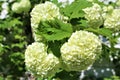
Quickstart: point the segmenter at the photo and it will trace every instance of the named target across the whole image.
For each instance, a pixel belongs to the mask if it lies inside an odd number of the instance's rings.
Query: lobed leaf
[[[63,12],[65,15],[70,17],[71,18],[69,19],[74,18],[84,17],[84,13],[82,9],[84,9],[84,8],[92,6],[92,3],[87,1],[88,0],[78,0],[74,1],[71,5],[66,6],[63,10]]]
[[[66,23],[65,23],[57,19],[49,21],[41,22],[38,29],[36,33],[41,35],[48,41],[61,40],[65,38],[70,37],[70,36],[72,33],[72,26],[70,24]]]
[[[112,33],[113,33],[110,29],[104,28],[97,29],[89,28],[85,30],[89,31],[94,32],[94,33],[102,35],[110,38],[111,36],[112,38]]]

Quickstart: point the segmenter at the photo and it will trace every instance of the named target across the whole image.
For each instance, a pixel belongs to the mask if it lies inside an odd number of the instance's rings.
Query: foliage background
[[[12,4],[16,1],[10,2],[8,1],[10,0],[0,0],[0,7],[4,2],[8,3],[8,17],[4,18],[5,19],[0,19],[0,80],[12,80],[27,79],[28,75],[26,75],[26,70],[24,60],[24,52],[26,48],[27,45],[32,43],[33,42],[34,42],[32,35],[31,25],[30,20],[30,13],[35,4],[38,4],[39,2],[43,2],[47,0],[30,0],[32,5],[31,10],[27,13],[25,13],[17,14],[11,11],[11,8]],[[80,78],[84,80],[103,80],[101,79],[108,80],[120,80],[120,51],[119,49],[109,48],[103,45],[103,53],[100,59],[94,63],[94,65],[88,70],[80,72],[69,72],[63,71],[57,74],[56,73],[55,80],[78,80],[78,78]],[[74,27],[75,25],[74,30],[78,29],[83,29],[85,26],[86,25],[84,20],[81,20],[80,16],[81,18],[83,14],[84,13],[78,14],[78,10],[76,6],[77,4],[71,7],[67,6],[65,10],[63,9],[60,10],[63,12],[64,12],[64,14],[70,17],[70,21],[69,21]],[[104,35],[110,35],[106,33],[107,30],[95,31],[90,29],[87,31],[99,32]],[[0,8],[0,12],[2,11],[2,7],[1,7]],[[54,0],[55,4],[57,1],[58,0]],[[78,23],[82,23],[83,24],[78,24]],[[84,27],[79,27],[79,26],[83,26]],[[84,7],[84,6],[85,5],[81,6]],[[70,9],[71,11],[71,12],[69,11]],[[113,38],[112,41],[114,41]],[[77,9],[72,9],[75,8]],[[100,32],[103,31],[102,33]],[[18,1],[20,0],[16,0]],[[59,3],[58,5],[60,5]],[[39,80],[39,78],[37,79]],[[82,22],[79,22],[80,21]],[[108,32],[109,34],[109,31]]]

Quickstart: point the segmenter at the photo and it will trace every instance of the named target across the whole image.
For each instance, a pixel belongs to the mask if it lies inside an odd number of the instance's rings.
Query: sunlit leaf
[[[57,40],[61,40],[65,38],[70,37],[70,36],[72,33],[72,26],[70,24],[66,23],[63,22],[57,19],[56,20],[43,22],[41,25],[40,23],[37,33],[43,36],[46,40],[51,41]]]

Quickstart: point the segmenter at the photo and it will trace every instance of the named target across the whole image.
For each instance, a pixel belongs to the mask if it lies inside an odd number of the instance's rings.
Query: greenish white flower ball
[[[30,9],[31,8],[31,4],[29,0],[20,0],[22,1],[13,3],[12,7],[12,11],[16,13],[28,12]]]
[[[20,6],[18,2],[15,2],[12,6],[12,11],[16,13],[21,13],[22,12],[22,8],[21,10]]]
[[[21,0],[20,5],[23,11],[24,12],[28,12],[30,10],[31,6],[31,4],[29,0]]]
[[[45,44],[37,42],[35,42],[33,43],[27,47],[27,48],[25,52],[25,63],[28,70],[32,73],[34,74],[32,75],[38,76],[42,78],[45,78],[54,76],[57,71],[58,71],[60,67],[60,63],[58,58],[53,55],[52,53],[48,54],[47,53],[47,48]]]
[[[102,14],[102,10],[101,6],[95,3],[94,3],[92,7],[88,7],[82,10],[85,12],[85,17],[87,20],[90,28],[91,27],[96,28],[100,27],[103,23],[103,18],[101,14]]]
[[[112,14],[108,16],[104,22],[105,29],[106,28],[107,28],[111,29],[115,31],[120,31],[120,16],[119,12],[120,14],[120,9],[114,9],[112,13],[110,13]]]
[[[27,47],[26,51],[25,52],[25,62],[28,69],[33,72],[37,74],[36,71],[37,73],[37,67],[40,66],[40,62],[42,62],[42,59],[46,58],[47,55],[46,50],[46,46],[42,43],[35,42],[33,43]]]
[[[110,5],[108,6],[103,6],[102,10],[103,9],[102,17],[103,15],[104,20],[109,17],[111,17],[111,15],[112,11],[113,13],[114,7]]]
[[[44,78],[51,77],[53,77],[58,71],[59,73],[59,70],[60,66],[61,66],[58,58],[56,57],[51,53],[49,54],[48,54],[46,58],[44,58],[42,62],[39,64],[42,64],[38,67],[38,71],[37,75]]]
[[[99,56],[101,53],[101,49],[102,47],[101,42],[98,37],[99,36],[97,36],[94,34],[90,32],[86,31],[77,31],[73,33],[69,39],[68,42],[64,43],[62,47],[61,48],[61,58],[63,62],[63,68],[68,71],[79,71],[87,69],[90,65],[92,65]]]
[[[32,27],[37,27],[39,25],[40,21],[44,21],[49,20],[56,18],[58,18],[58,19],[62,17],[59,11],[59,7],[57,7],[54,3],[46,1],[47,2],[36,5],[32,10],[31,15],[31,23]]]

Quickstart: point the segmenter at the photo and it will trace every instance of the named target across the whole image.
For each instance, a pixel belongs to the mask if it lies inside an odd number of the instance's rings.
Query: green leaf
[[[25,63],[20,61],[24,59],[24,54],[20,52],[14,52],[10,55],[9,56],[9,57],[14,64],[17,65]]]
[[[22,49],[23,47],[24,49],[25,43],[26,42],[23,42],[19,43],[15,43],[11,45],[11,48],[17,47]]]
[[[58,0],[53,0],[51,1],[55,4],[58,4]]]
[[[3,35],[0,35],[0,41],[2,41],[4,37]]]
[[[110,38],[111,36],[112,38],[112,33],[113,33],[110,29],[104,28],[97,29],[89,28],[87,29],[85,29],[85,30],[93,32],[97,34],[105,36]]]
[[[88,20],[82,20],[84,19],[80,20],[80,24],[81,22],[80,26],[87,27],[88,26],[87,21]]]
[[[99,33],[105,36],[112,37],[112,33],[114,33],[110,30],[105,28],[101,28],[100,30],[99,28]]]
[[[17,25],[22,25],[22,22],[17,19],[12,19],[14,20],[8,19],[4,21],[0,21],[1,25],[0,23],[0,28],[3,29],[9,28],[13,27]]]
[[[66,6],[63,10],[63,12],[65,15],[70,17],[71,18],[69,19],[74,18],[84,17],[84,13],[82,9],[84,9],[84,8],[92,6],[92,3],[87,1],[88,0],[78,0],[74,1],[71,5]]]
[[[65,23],[57,19],[49,21],[41,22],[38,29],[36,33],[41,35],[48,41],[61,40],[65,38],[70,37],[70,36],[72,33],[72,26],[70,24],[66,23]]]
[[[4,80],[5,79],[1,76],[0,75],[0,80]]]

